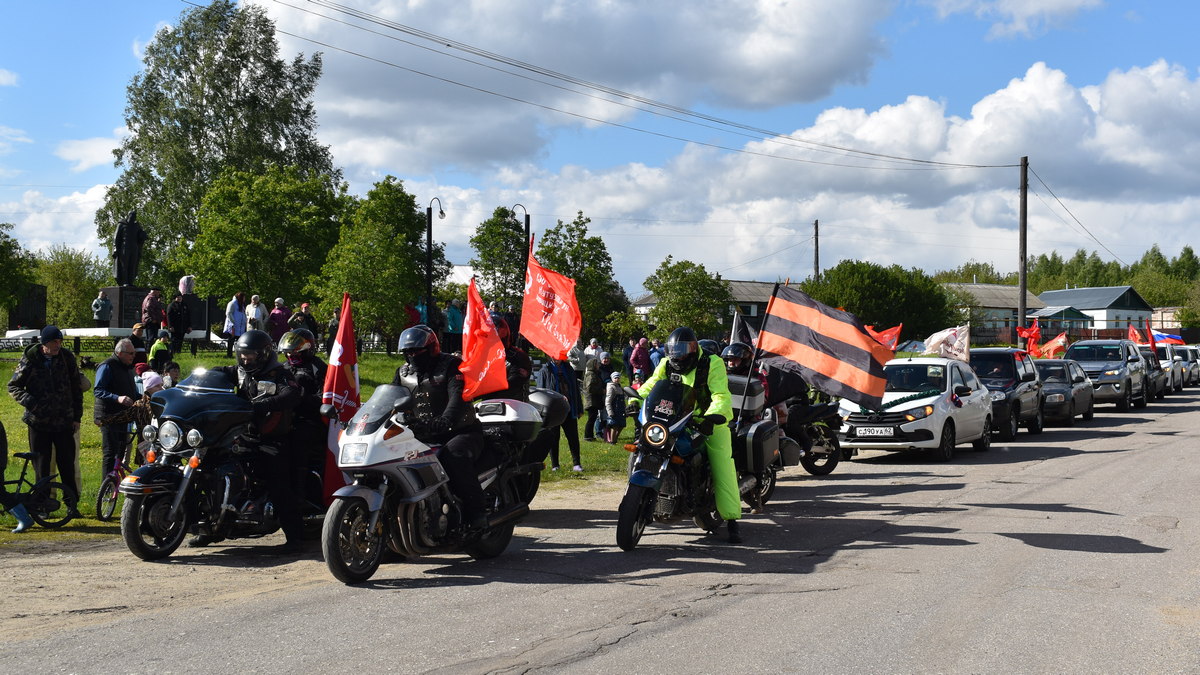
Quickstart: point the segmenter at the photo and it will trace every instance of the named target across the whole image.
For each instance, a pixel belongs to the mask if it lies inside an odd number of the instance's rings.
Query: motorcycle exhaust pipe
[[[489,516],[488,523],[489,528],[494,528],[527,515],[530,511],[528,504],[521,503]]]
[[[744,495],[748,494],[757,487],[758,481],[757,477],[751,475],[741,480],[739,484],[739,489],[740,495]]]

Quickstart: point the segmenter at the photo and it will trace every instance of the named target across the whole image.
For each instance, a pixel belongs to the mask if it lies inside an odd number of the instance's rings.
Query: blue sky
[[[1156,242],[1169,258],[1193,240],[1200,208],[1200,89],[1194,31],[1200,20],[1198,3],[1079,0],[918,0],[614,2],[498,0],[447,3],[342,1],[365,13],[615,89],[790,137],[885,155],[955,164],[1008,165],[1028,154],[1033,169],[1071,213],[1031,176],[1029,253],[1092,251],[1130,264]],[[326,70],[316,96],[321,138],[359,195],[388,173],[402,179],[421,204],[438,196],[448,215],[434,227],[455,263],[468,261],[470,232],[498,206],[526,205],[536,233],[583,210],[609,247],[618,278],[632,296],[668,253],[737,279],[800,279],[812,272],[812,220],[821,220],[820,261],[825,268],[847,257],[936,271],[976,259],[1010,272],[1017,265],[1017,169],[1007,168],[929,170],[786,145],[779,138],[737,135],[723,125],[692,126],[530,81],[437,53],[335,22],[333,16],[396,37],[397,33],[341,15],[318,1],[258,1],[278,23],[283,55],[323,51]],[[6,3],[0,11],[9,33],[0,45],[0,222],[13,222],[22,244],[34,249],[61,242],[101,252],[91,217],[115,175],[110,155],[124,131],[125,86],[140,67],[139,51],[160,26],[173,23],[190,5],[170,0],[106,2]],[[454,86],[400,67],[474,87]]]

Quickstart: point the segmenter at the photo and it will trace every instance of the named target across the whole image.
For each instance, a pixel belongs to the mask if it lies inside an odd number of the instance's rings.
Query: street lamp
[[[514,225],[519,224],[515,217],[515,209],[518,207],[522,208],[524,215],[524,247],[526,247],[523,258],[524,262],[523,267],[523,271],[518,288],[524,289],[528,273],[528,267],[530,228],[530,216],[526,207],[519,203],[511,207],[508,222]]]
[[[433,197],[429,203],[427,211],[426,254],[426,267],[425,271],[426,283],[425,310],[425,320],[427,325],[433,315],[432,304],[432,281],[433,253],[432,234],[433,212],[432,204],[436,201],[438,205],[438,219],[444,219],[446,214],[438,197]]]

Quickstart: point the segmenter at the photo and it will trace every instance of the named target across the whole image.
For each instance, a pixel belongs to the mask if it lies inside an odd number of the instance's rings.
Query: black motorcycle
[[[148,463],[135,470],[119,486],[126,498],[121,513],[121,533],[131,553],[146,561],[171,556],[189,533],[199,535],[201,543],[223,539],[261,537],[279,530],[279,522],[267,491],[267,455],[291,450],[256,438],[251,402],[237,395],[235,385],[223,372],[199,370],[183,380],[178,386],[155,393],[150,400],[154,421],[143,430],[143,440],[149,441]],[[306,519],[320,519],[323,515],[321,474],[312,467],[305,472],[302,508]],[[273,383],[259,383],[259,396],[273,395]]]

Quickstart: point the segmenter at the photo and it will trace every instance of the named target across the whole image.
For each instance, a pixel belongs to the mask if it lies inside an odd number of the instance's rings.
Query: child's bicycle
[[[58,474],[50,474],[32,483],[27,477],[31,462],[38,456],[33,453],[13,453],[13,457],[25,460],[18,479],[3,481],[4,489],[17,499],[18,503],[23,504],[36,523],[47,528],[58,528],[69,522],[73,518],[62,497],[68,489],[63,484],[53,480]]]
[[[96,516],[98,520],[108,522],[114,515],[120,494],[119,487],[124,478],[133,471],[127,462],[128,451],[117,456],[112,470],[105,476],[100,485],[96,499]],[[135,448],[138,441],[136,431],[131,442],[130,449]]]

